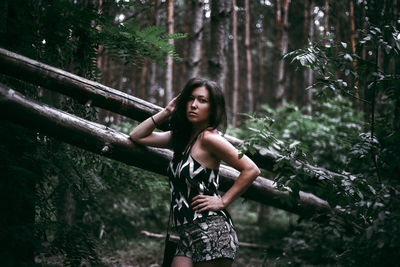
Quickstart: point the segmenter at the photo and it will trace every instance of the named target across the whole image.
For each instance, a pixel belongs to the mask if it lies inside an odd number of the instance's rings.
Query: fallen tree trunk
[[[4,49],[0,48],[0,72],[7,75],[33,84],[42,86],[50,90],[55,91],[73,98],[84,104],[100,107],[139,121],[142,121],[162,109],[160,107],[104,85],[48,65],[17,54]],[[166,125],[163,125],[163,129],[166,130]]]
[[[165,175],[168,163],[172,156],[172,151],[165,149],[161,149],[142,146],[133,143],[128,136],[106,126],[92,122],[56,109],[41,103],[36,102],[9,88],[4,85],[0,84],[0,104],[1,118],[5,119],[59,139],[87,150],[143,169]],[[249,199],[295,213],[303,216],[307,216],[316,212],[325,211],[330,209],[329,204],[325,201],[310,193],[300,192],[300,201],[296,206],[290,205],[289,196],[288,192],[281,191],[277,190],[272,181],[259,176],[243,196]],[[237,171],[229,167],[221,165],[220,174],[220,189],[226,191],[234,182],[238,175]]]
[[[42,63],[17,54],[4,49],[0,48],[0,72],[15,78],[35,84],[71,97],[84,104],[91,105],[106,109],[138,121],[142,121],[160,111],[163,108],[101,84],[81,77],[51,66]],[[279,156],[276,152],[265,148],[257,148],[257,153],[253,155],[246,153],[259,167],[268,170],[272,170],[275,161]],[[315,181],[318,181],[318,177],[322,174],[329,177],[343,179],[343,175],[326,170],[326,169],[305,164],[307,175]],[[235,146],[240,146],[243,141],[225,134],[226,139]],[[296,161],[291,167],[297,169],[302,168],[302,164]],[[165,131],[169,126],[165,123],[158,128]]]
[[[50,90],[55,91],[73,98],[83,104],[99,107],[119,114],[138,121],[142,121],[162,110],[162,108],[156,105],[93,81],[81,77],[54,67],[42,63],[17,54],[4,49],[0,48],[0,72],[7,75],[33,84],[42,86]],[[260,167],[272,170],[273,165],[276,155],[269,150],[265,150],[265,155],[249,155]],[[240,146],[243,141],[225,134],[225,138],[235,146]],[[162,130],[168,130],[168,123],[164,123],[158,127]]]

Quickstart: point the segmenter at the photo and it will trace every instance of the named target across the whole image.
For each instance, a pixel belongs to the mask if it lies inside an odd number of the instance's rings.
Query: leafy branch
[[[183,59],[175,52],[174,46],[168,43],[168,39],[177,39],[184,38],[188,35],[182,33],[166,34],[164,26],[150,26],[142,28],[139,22],[133,20],[116,26],[111,24],[104,25],[100,34],[105,45],[111,53],[122,58],[127,62],[137,64],[135,61],[140,60],[146,57],[159,63],[165,65],[165,61],[166,55],[170,55],[174,59],[179,61]]]

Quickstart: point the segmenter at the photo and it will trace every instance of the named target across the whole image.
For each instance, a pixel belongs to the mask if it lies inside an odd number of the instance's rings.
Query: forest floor
[[[163,254],[164,239],[156,239],[144,236],[133,241],[126,242],[124,247],[114,251],[109,248],[104,248],[99,251],[101,263],[97,265],[92,265],[84,261],[82,261],[80,266],[121,267],[157,267],[161,266]],[[287,262],[279,259],[279,249],[274,248],[273,244],[267,245],[268,249],[265,249],[265,244],[263,244],[264,248],[258,248],[240,247],[236,256],[233,267],[250,267],[273,266],[287,266]],[[49,258],[37,256],[35,262],[44,267],[58,267],[65,266],[63,263],[63,258],[54,256]]]
[[[105,264],[104,266],[137,267],[156,267],[161,266],[164,241],[162,240],[155,241],[153,240],[144,239],[138,240],[136,244],[132,244],[132,247],[123,251],[118,251],[112,256],[106,256],[102,259]],[[275,264],[280,260],[276,261],[276,257],[270,254],[263,248],[251,248],[243,247],[239,249],[234,262],[233,267],[250,267],[273,266],[280,266]],[[269,254],[269,258],[265,256]]]
[[[236,207],[230,211],[235,223],[235,227],[238,234],[239,241],[248,243],[259,244],[260,247],[250,247],[240,246],[233,267],[239,267],[286,266],[290,265],[290,261],[282,257],[283,238],[290,235],[292,228],[296,223],[296,216],[289,215],[281,210],[270,208],[268,218],[265,222],[261,223],[258,217],[259,213],[259,209],[254,204],[246,202],[239,202],[233,205]],[[161,265],[163,254],[164,238],[157,238],[146,236],[140,233],[139,228],[137,232],[131,236],[107,244],[99,245],[96,250],[100,258],[101,264],[95,265],[102,267],[157,267]],[[44,267],[56,267],[63,266],[63,259],[59,257],[53,257],[49,258],[41,257],[37,257],[35,261]],[[142,229],[162,233],[166,229]],[[80,266],[95,266],[88,263],[82,262]]]

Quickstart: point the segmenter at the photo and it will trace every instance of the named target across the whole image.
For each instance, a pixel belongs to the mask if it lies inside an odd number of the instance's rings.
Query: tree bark
[[[147,79],[148,73],[147,60],[144,60],[144,62],[141,71],[139,85],[139,90],[138,97],[142,99],[146,99]]]
[[[0,225],[0,257],[2,266],[35,266],[34,256],[38,239],[33,228],[35,224],[35,213],[37,190],[37,183],[40,181],[42,173],[40,168],[38,168],[36,158],[32,156],[37,152],[35,142],[37,135],[33,132],[12,123],[0,121],[0,168],[1,172],[0,179],[0,212],[1,216]]]
[[[257,107],[256,107],[258,111],[261,103],[262,104],[263,99],[262,98],[264,90],[264,67],[265,69],[264,62],[264,46],[263,33],[264,29],[261,30],[263,31],[259,34],[258,43],[258,54],[259,60],[258,64],[259,70],[258,87],[258,91],[257,95],[258,95],[256,103]]]
[[[142,121],[163,109],[153,104],[105,86],[96,82],[88,80],[78,76],[47,65],[0,48],[0,73],[35,84],[71,97],[88,106],[96,106],[125,116],[137,121]],[[269,170],[273,170],[274,161],[278,158],[278,154],[266,148],[256,147],[257,150],[255,154],[246,153],[259,167]],[[333,178],[343,179],[342,175],[327,170],[322,168],[306,165],[314,171],[308,174],[311,178],[319,176],[321,172],[325,173]],[[224,136],[227,140],[235,146],[240,146],[243,141],[225,134]],[[160,125],[159,129],[164,130],[169,129],[167,123]],[[295,163],[292,167],[296,169],[301,167],[301,163]]]
[[[7,26],[8,10],[8,1],[0,1],[0,44],[2,45],[6,45],[2,42],[6,39]]]
[[[397,99],[395,99],[396,104],[395,107],[393,119],[392,124],[394,129],[398,131],[400,128],[400,96],[398,93],[397,95]],[[397,0],[393,0],[392,11],[392,16],[391,23],[394,29],[395,27],[396,29],[396,23],[399,17],[398,10],[398,2]],[[389,71],[394,74],[399,74],[399,70],[396,69],[396,57],[392,56],[390,59],[389,66]],[[394,48],[395,44],[395,40],[393,39],[392,39],[392,45]]]
[[[1,118],[5,119],[59,139],[63,141],[104,156],[147,170],[161,174],[166,175],[167,166],[172,157],[172,151],[168,150],[142,146],[133,143],[128,136],[103,125],[86,120],[29,99],[17,92],[0,84],[0,104]],[[307,216],[317,212],[326,211],[330,209],[329,204],[325,201],[312,194],[304,192],[300,192],[300,199],[297,206],[286,204],[289,197],[288,192],[277,190],[273,181],[266,179],[262,177],[258,177],[243,196],[258,202],[269,205],[295,213],[303,216]],[[237,178],[239,172],[228,166],[221,165],[220,170],[220,189],[224,191],[228,190]]]
[[[157,63],[153,62],[151,64],[150,84],[150,93],[149,91],[150,99],[152,98],[150,97],[155,97],[159,94],[158,93],[159,86],[156,79],[157,77]],[[154,7],[153,24],[155,25],[159,25],[159,12],[160,0],[154,0]]]
[[[327,43],[327,37],[329,30],[329,0],[325,0],[324,9],[324,44],[326,47]]]
[[[0,48],[0,73],[2,73],[52,90],[74,98],[83,104],[101,107],[136,120],[142,121],[160,110],[160,107],[101,84],[81,77],[73,74],[11,52],[4,49]]]
[[[165,99],[164,103],[166,104],[172,99],[173,95],[173,60],[172,56],[168,55],[167,56],[167,61],[166,78],[165,95]],[[174,13],[173,0],[167,0],[167,25],[168,33],[171,34],[174,32]],[[169,38],[168,42],[171,46],[172,45],[174,44],[174,40]]]
[[[309,30],[308,24],[310,20],[309,10],[309,0],[304,0],[304,16],[303,31],[303,35],[304,37],[308,36],[308,28]],[[305,43],[306,45],[307,43],[307,39]]]
[[[232,0],[211,0],[211,29],[210,52],[210,57],[209,61],[208,68],[209,77],[220,85],[223,91],[225,88],[226,75],[227,65],[226,55],[229,29],[229,20],[232,8]]]
[[[392,12],[391,25],[394,27],[392,28],[396,28],[396,23],[398,15],[397,2],[397,0],[393,0],[392,8]],[[394,74],[395,72],[396,74],[396,57],[392,56],[390,59],[389,64],[389,71]],[[393,37],[391,43],[392,47],[395,47],[395,41]]]
[[[245,37],[246,59],[246,65],[247,69],[246,78],[247,91],[248,109],[247,109],[250,114],[254,111],[253,88],[252,79],[252,60],[251,56],[250,39],[250,9],[249,0],[245,0],[245,10],[246,14],[245,25]]]
[[[239,101],[239,59],[238,52],[237,29],[237,13],[236,9],[237,7],[236,0],[233,0],[232,17],[232,21],[233,43],[233,82],[232,105],[232,123],[235,128],[238,124],[239,115],[240,111],[240,107],[241,103]]]
[[[189,38],[189,51],[187,57],[187,80],[193,77],[199,76],[201,59],[202,50],[203,30],[203,2],[198,0],[191,0],[190,3],[190,11],[192,19],[190,27]]]
[[[361,97],[365,99],[367,97],[367,93],[368,83],[367,79],[362,79],[364,80],[360,80],[359,87],[360,85],[360,93]],[[370,104],[366,102],[363,102],[360,106],[364,114],[364,120],[367,121],[369,120],[370,106]],[[367,62],[368,55],[367,54],[368,47],[365,45],[362,46],[361,54],[361,58],[363,62]],[[368,77],[371,70],[370,71],[371,67],[369,64],[364,68],[363,67],[363,72],[360,74],[365,76],[363,77]],[[367,15],[366,2],[364,2],[361,8],[362,12],[362,16],[364,19]],[[362,24],[363,30],[367,30],[368,25],[368,21],[364,20]]]
[[[175,71],[176,79],[179,83],[175,83],[175,94],[179,93],[178,92],[177,88],[183,88],[186,83],[187,79],[188,80],[187,76],[189,47],[190,32],[190,28],[193,24],[191,19],[193,15],[191,12],[191,4],[189,0],[185,0],[183,4],[183,8],[185,11],[184,20],[183,27],[182,25],[183,32],[188,34],[188,37],[183,39],[183,45],[182,52],[181,52],[183,60],[177,67],[178,71]]]
[[[312,91],[311,87],[313,83],[313,73],[312,69],[309,68],[304,71],[305,78],[304,76],[306,92],[306,109],[308,114],[311,114],[312,110]],[[315,3],[314,0],[310,0],[310,5],[305,7],[306,11],[307,9],[308,11],[304,13],[307,14],[306,20],[308,21],[304,24],[309,27],[305,29],[309,30],[307,32],[308,39],[311,44],[314,40],[314,18],[313,11],[315,7]]]
[[[357,71],[357,63],[355,55],[356,55],[356,35],[354,13],[354,4],[353,0],[349,0],[349,10],[350,30],[350,38],[351,48],[353,56],[352,67],[354,72],[356,73]],[[357,79],[356,79],[354,83],[355,91],[356,108],[360,111],[359,91],[359,83]]]
[[[290,0],[276,0],[276,26],[278,31],[277,38],[276,46],[279,53],[281,57],[287,53],[288,45],[288,34],[287,30],[288,26],[288,15]],[[281,58],[278,62],[278,70],[276,87],[275,94],[275,101],[277,106],[281,106],[285,99],[285,62]]]

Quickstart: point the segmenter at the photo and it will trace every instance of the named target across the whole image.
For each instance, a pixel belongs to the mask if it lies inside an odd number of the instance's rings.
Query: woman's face
[[[201,125],[204,124],[204,128],[209,124],[210,108],[209,91],[205,86],[201,86],[194,89],[189,97],[187,104],[186,113],[188,120],[193,124],[197,124]]]

